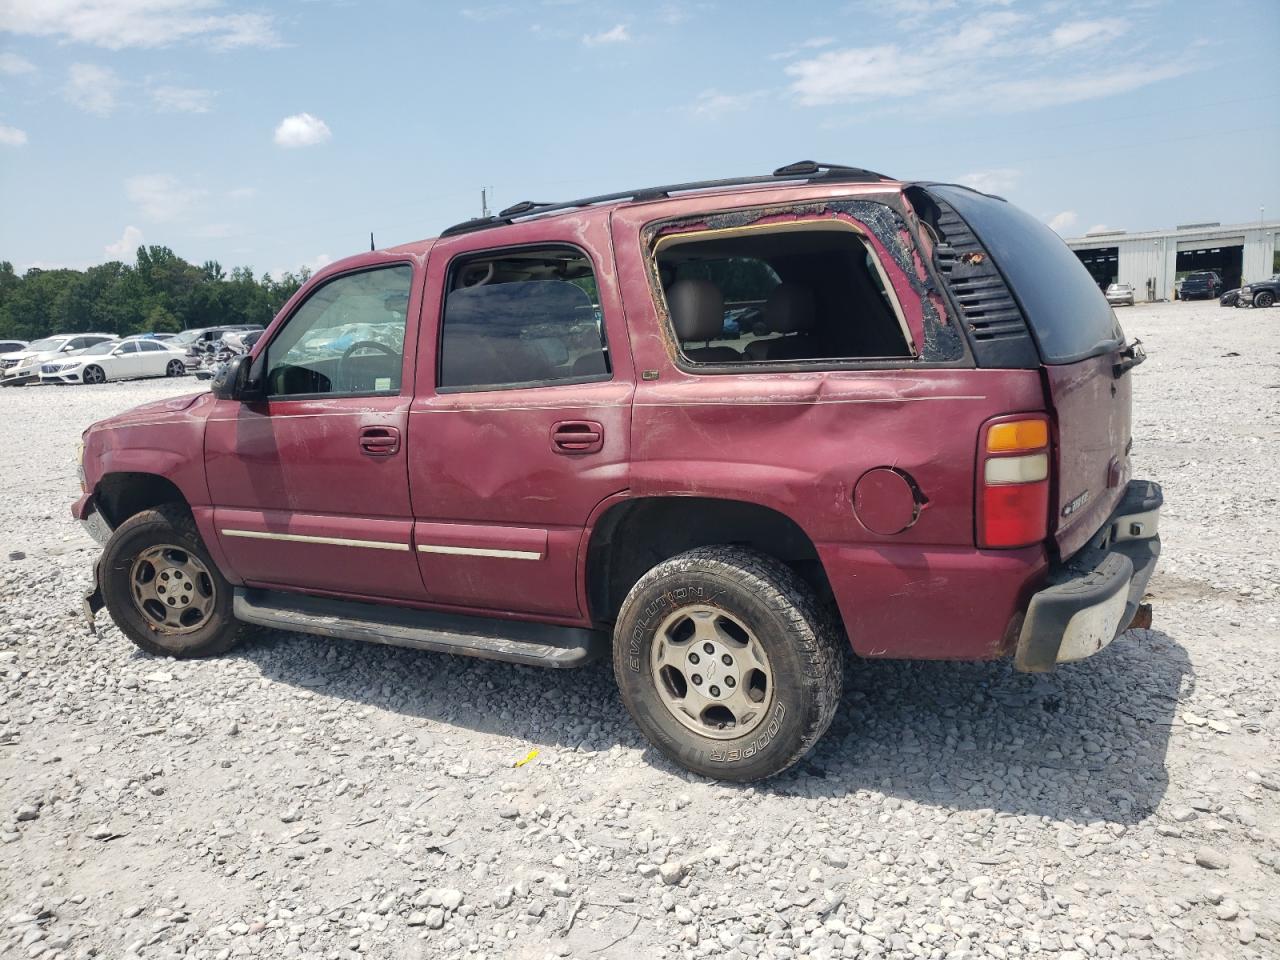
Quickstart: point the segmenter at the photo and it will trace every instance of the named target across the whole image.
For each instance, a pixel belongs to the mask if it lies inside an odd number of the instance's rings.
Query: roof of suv
[[[696,181],[635,189],[560,202],[521,201],[502,210],[497,215],[472,219],[446,228],[439,236],[444,237],[513,224],[517,219],[599,206],[670,198],[673,193],[689,194],[720,190],[736,186],[777,185],[792,182],[860,182],[864,183],[893,182],[894,178],[858,167],[809,161],[799,161],[776,169],[771,174],[712,180]]]

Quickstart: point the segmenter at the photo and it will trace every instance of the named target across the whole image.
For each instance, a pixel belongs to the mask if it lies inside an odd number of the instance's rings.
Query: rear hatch
[[[953,239],[964,239],[990,260],[991,276],[983,284],[987,301],[1010,300],[998,329],[983,323],[984,304],[966,304],[963,294],[963,265],[950,273],[941,261],[939,266],[962,307],[979,366],[1040,366],[1056,429],[1055,449],[1056,467],[1049,528],[1062,557],[1068,557],[1085,544],[1121,501],[1129,476],[1131,380],[1123,333],[1107,300],[1081,261],[1049,227],[1002,199],[955,186],[929,185],[927,192],[943,212],[939,221],[945,229],[948,218],[962,225],[954,237],[940,236],[940,248],[949,248]],[[975,259],[971,251],[951,254],[958,262]]]

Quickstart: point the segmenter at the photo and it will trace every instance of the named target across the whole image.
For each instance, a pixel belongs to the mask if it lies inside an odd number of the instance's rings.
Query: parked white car
[[[106,381],[145,377],[180,376],[186,373],[183,351],[169,348],[162,342],[144,339],[129,339],[118,342],[105,342],[54,360],[41,366],[39,376],[42,383],[75,383],[98,384]]]
[[[57,335],[32,342],[23,349],[0,356],[0,385],[13,386],[25,384],[39,379],[41,366],[76,351],[106,342],[117,341],[116,335],[104,333],[82,333]]]

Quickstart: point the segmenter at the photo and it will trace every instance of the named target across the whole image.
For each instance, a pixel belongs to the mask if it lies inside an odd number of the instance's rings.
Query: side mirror
[[[233,358],[224,364],[213,379],[210,389],[214,396],[220,399],[233,400],[243,400],[244,389],[250,367],[247,356],[239,356]]]

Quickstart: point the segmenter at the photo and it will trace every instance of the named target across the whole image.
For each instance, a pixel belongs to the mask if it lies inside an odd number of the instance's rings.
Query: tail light
[[[1048,419],[1042,415],[1003,418],[986,424],[980,434],[977,480],[977,539],[979,547],[996,548],[1017,548],[1041,542],[1047,537],[1050,487],[1050,456]]]

